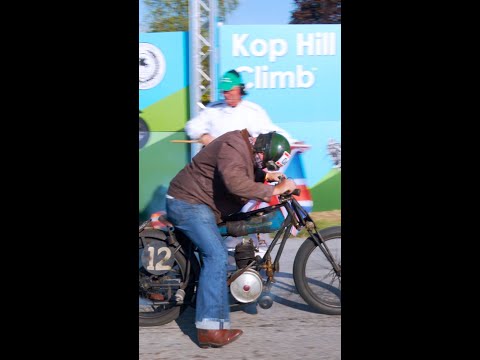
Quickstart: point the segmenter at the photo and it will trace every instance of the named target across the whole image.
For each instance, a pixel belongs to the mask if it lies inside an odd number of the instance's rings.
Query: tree
[[[149,23],[147,32],[160,32],[189,31],[189,0],[142,0],[147,7]],[[235,10],[240,0],[217,0],[217,21],[225,21],[225,15]],[[208,21],[201,25],[200,31],[203,37],[208,38]],[[210,88],[203,94],[201,100],[204,105],[210,102]],[[207,70],[209,67],[210,58],[206,57],[202,62],[202,67]],[[206,88],[208,85],[208,80],[202,79],[202,83]],[[208,47],[204,46],[201,51],[208,53]],[[205,4],[209,4],[208,0],[203,0]]]
[[[295,2],[296,10],[292,11],[290,24],[341,24],[341,0],[294,0]]]
[[[147,7],[149,15],[148,14],[149,21],[148,32],[188,31],[189,25],[189,15],[188,17],[189,0],[140,0],[144,2]],[[236,9],[240,0],[218,0],[217,5],[218,21],[224,21],[226,15]],[[208,0],[203,1],[208,5]]]

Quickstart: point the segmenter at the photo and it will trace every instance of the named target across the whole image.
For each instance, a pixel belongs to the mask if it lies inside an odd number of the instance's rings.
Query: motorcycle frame
[[[279,272],[279,264],[286,242],[290,238],[292,226],[299,230],[305,228],[316,244],[321,250],[332,265],[337,275],[340,276],[341,270],[336,263],[332,255],[314,222],[306,211],[291,194],[279,195],[279,204],[253,211],[252,213],[278,208],[283,208],[287,211],[287,215],[279,230],[277,230],[273,239],[267,249],[260,262],[257,262],[257,267],[265,269],[268,278],[265,284],[265,290],[269,291],[274,278],[274,273]],[[272,265],[270,255],[277,243],[282,236],[279,247]],[[252,263],[232,276],[232,281],[247,269],[254,265],[253,261]]]
[[[276,231],[274,237],[262,258],[258,261],[253,261],[244,268],[236,270],[227,280],[229,285],[239,276],[248,269],[255,266],[266,271],[267,279],[264,284],[264,291],[269,291],[274,280],[274,273],[279,272],[279,264],[286,242],[290,238],[292,226],[299,230],[305,228],[312,239],[324,254],[331,264],[336,272],[337,276],[341,276],[341,270],[336,263],[332,255],[314,222],[308,213],[293,196],[294,194],[279,195],[279,204],[274,205],[241,214],[247,217],[256,213],[273,210],[276,208],[284,208],[287,214],[279,230]],[[176,247],[176,251],[182,251],[187,260],[186,279],[190,279],[190,273],[192,270],[191,261],[198,261],[199,265],[202,266],[202,258],[192,241],[187,241],[187,244],[178,240],[174,227],[168,228],[169,240],[168,242]],[[271,254],[273,250],[280,238],[282,238],[273,263],[271,261]],[[188,304],[182,301],[160,302],[154,301],[155,305],[174,303],[178,305]],[[139,232],[148,227],[150,221],[148,220],[140,225]],[[181,285],[180,289],[184,289],[191,284],[187,281]],[[197,284],[199,274],[195,274],[195,287]]]

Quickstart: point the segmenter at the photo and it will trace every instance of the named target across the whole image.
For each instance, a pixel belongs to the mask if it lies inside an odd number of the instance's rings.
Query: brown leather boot
[[[221,347],[232,342],[238,338],[243,332],[242,330],[234,329],[213,330],[200,329],[199,328],[197,332],[199,344],[201,348],[206,348],[211,347],[216,348]]]

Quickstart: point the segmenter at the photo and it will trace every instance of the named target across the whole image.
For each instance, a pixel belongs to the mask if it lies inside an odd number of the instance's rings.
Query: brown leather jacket
[[[223,217],[239,211],[251,199],[269,202],[273,192],[274,186],[263,183],[266,174],[261,170],[255,167],[254,162],[253,149],[248,139],[249,132],[245,129],[228,132],[217,138],[205,147],[172,179],[167,194],[173,197],[191,203],[209,205],[216,217],[217,223],[221,223]]]

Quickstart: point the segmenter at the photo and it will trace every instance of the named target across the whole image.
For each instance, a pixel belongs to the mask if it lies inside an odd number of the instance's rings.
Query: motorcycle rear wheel
[[[294,259],[293,272],[293,276],[296,287],[302,298],[311,306],[320,313],[332,315],[341,315],[341,277],[336,274],[332,265],[321,250],[317,245],[312,237],[308,237],[300,247]],[[333,257],[336,264],[341,268],[341,229],[340,225],[320,230],[320,235],[325,242]]]
[[[191,301],[194,293],[194,284],[192,283],[184,289],[185,294],[182,306],[175,303],[175,295],[177,291],[186,281],[187,261],[185,257],[181,251],[177,251],[174,246],[168,245],[160,236],[156,236],[154,232],[146,230],[138,235],[147,240],[163,241],[170,250],[173,258],[171,265],[171,269],[159,275],[155,275],[150,272],[139,262],[139,327],[160,326],[166,324],[177,319],[186,308]],[[144,248],[139,248],[139,256]],[[194,277],[190,275],[190,280]]]

